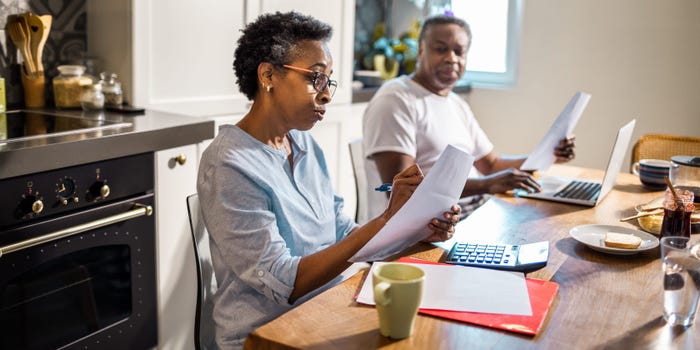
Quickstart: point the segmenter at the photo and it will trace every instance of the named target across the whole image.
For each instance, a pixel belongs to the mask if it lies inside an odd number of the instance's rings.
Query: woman
[[[204,153],[199,172],[197,185],[204,221],[211,236],[211,250],[219,288],[214,298],[214,319],[217,326],[217,344],[222,348],[238,348],[252,329],[273,319],[321,290],[351,264],[347,260],[373,237],[407,200],[424,176],[416,165],[406,169],[394,178],[390,202],[383,214],[360,227],[342,212],[342,199],[334,195],[323,152],[307,131],[324,118],[325,105],[330,102],[337,83],[330,79],[333,64],[327,44],[332,32],[331,27],[312,18],[294,12],[278,13],[261,16],[244,29],[235,52],[234,68],[240,90],[253,102],[250,112],[236,125],[222,126],[217,136]],[[446,240],[452,235],[461,209],[455,205],[441,220],[433,219],[428,225],[433,234],[426,241]]]

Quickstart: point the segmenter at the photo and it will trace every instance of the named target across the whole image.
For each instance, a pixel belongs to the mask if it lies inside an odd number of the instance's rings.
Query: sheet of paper
[[[579,119],[583,111],[589,102],[591,95],[584,92],[577,92],[572,98],[550,128],[546,135],[529,155],[525,162],[521,166],[521,170],[534,170],[545,171],[555,162],[556,158],[552,152],[560,140],[571,134]]]
[[[457,203],[460,197],[475,158],[464,151],[453,146],[448,145],[432,168],[409,199],[403,206],[368,243],[349,260],[350,262],[373,261],[380,261],[428,237],[431,233],[427,226],[431,219],[439,217],[453,205]]]
[[[532,315],[531,305],[524,274],[520,272],[500,271],[498,270],[449,265],[410,264],[421,268],[425,273],[423,295],[420,308],[430,309],[500,314],[523,315],[528,316]],[[372,278],[372,271],[370,271],[356,300],[359,303],[374,305]],[[376,262],[372,265],[372,270],[384,263]]]

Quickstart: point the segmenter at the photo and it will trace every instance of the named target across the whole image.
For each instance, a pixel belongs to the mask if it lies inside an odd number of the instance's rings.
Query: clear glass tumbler
[[[694,323],[698,308],[698,302],[700,298],[700,240],[691,241],[688,237],[665,237],[660,240],[664,295],[663,318],[671,325],[689,326]]]

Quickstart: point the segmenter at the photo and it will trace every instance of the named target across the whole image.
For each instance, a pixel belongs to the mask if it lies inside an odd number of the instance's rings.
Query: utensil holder
[[[22,70],[21,76],[24,93],[25,106],[29,108],[37,108],[45,106],[45,79],[44,72],[40,72],[35,76],[31,76],[26,73],[24,69],[20,69]]]

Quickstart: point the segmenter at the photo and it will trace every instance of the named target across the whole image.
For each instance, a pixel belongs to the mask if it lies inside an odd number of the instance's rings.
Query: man
[[[419,38],[418,68],[413,75],[399,77],[386,82],[370,101],[363,118],[363,146],[366,157],[370,160],[367,165],[372,169],[372,159],[382,182],[390,182],[394,175],[416,162],[425,173],[429,172],[443,150],[448,144],[452,144],[472,154],[475,158],[474,167],[480,174],[472,174],[463,189],[460,203],[464,218],[485,201],[487,194],[502,193],[514,189],[537,191],[542,190],[530,173],[518,170],[528,155],[517,156],[501,155],[496,152],[493,145],[480,127],[467,103],[452,90],[465,71],[467,54],[471,40],[471,33],[467,23],[455,16],[439,15],[427,19],[422,26]],[[554,152],[558,162],[566,162],[574,158],[574,137],[561,140]]]

